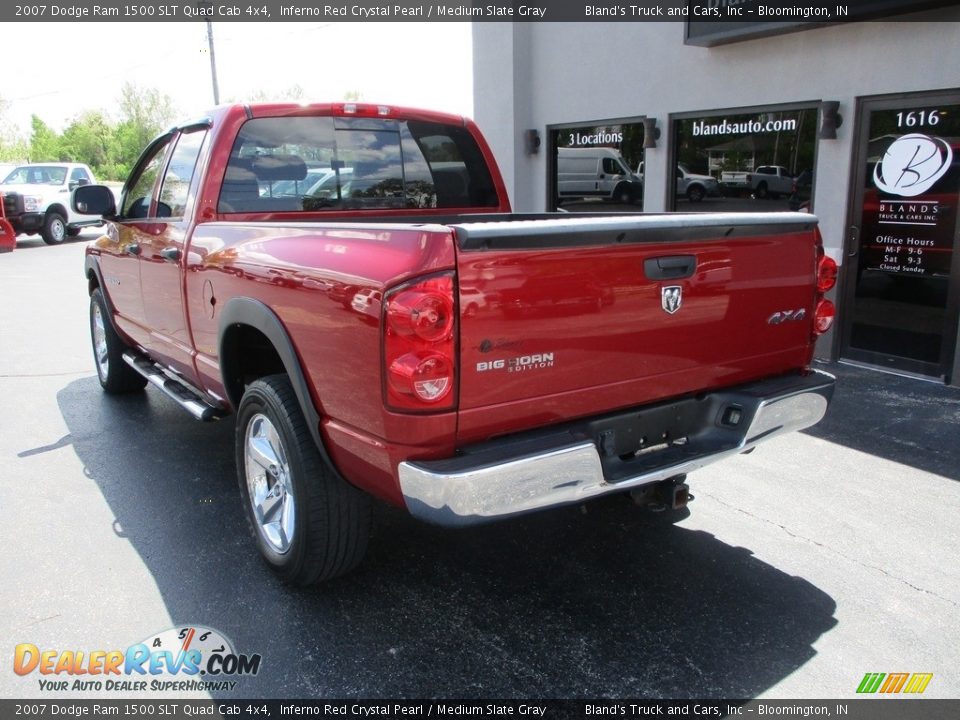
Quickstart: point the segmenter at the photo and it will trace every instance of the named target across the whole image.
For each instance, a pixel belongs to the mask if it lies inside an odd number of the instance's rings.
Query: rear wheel
[[[67,236],[67,227],[65,218],[57,212],[48,212],[45,218],[43,226],[40,232],[43,241],[47,244],[61,244]]]
[[[768,186],[766,182],[762,182],[757,186],[755,194],[757,198],[761,199],[765,199],[769,196],[768,190]]]
[[[239,405],[236,429],[236,459],[240,489],[247,517],[259,550],[270,567],[283,581],[294,585],[307,586],[345,574],[358,565],[366,552],[371,519],[370,498],[334,473],[317,449],[287,375],[272,375],[255,381],[249,385]]]
[[[112,394],[124,393],[143,389],[147,382],[145,378],[130,367],[123,359],[123,352],[128,348],[115,331],[101,289],[95,288],[90,298],[90,320],[91,338],[96,369],[99,381],[105,391]]]

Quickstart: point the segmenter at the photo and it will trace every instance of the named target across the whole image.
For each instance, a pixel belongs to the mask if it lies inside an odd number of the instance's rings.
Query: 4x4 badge
[[[682,286],[667,286],[661,288],[661,302],[663,310],[670,314],[676,313],[680,308],[682,301]]]

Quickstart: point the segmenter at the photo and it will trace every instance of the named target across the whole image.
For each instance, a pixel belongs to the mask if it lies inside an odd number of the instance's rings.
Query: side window
[[[609,174],[615,175],[620,173],[620,169],[616,161],[612,158],[603,158],[603,163],[602,168],[604,173]]]
[[[156,214],[157,217],[180,217],[184,215],[190,187],[202,144],[206,134],[205,130],[182,134],[178,140],[162,183]]]
[[[171,138],[166,138],[149,149],[138,164],[136,174],[129,182],[127,190],[124,197],[121,216],[126,219],[139,219],[148,217],[153,193]]]

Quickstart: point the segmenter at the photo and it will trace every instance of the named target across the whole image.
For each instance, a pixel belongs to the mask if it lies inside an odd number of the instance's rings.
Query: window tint
[[[206,131],[201,130],[195,132],[182,134],[178,140],[162,184],[157,211],[157,217],[183,217],[190,186]]]
[[[219,202],[219,212],[323,211],[328,210],[496,207],[498,198],[480,149],[464,128],[431,123],[373,118],[298,117],[252,119],[239,132],[223,180]]]
[[[148,217],[153,191],[162,166],[163,161],[170,139],[165,140],[148,149],[147,153],[138,164],[138,172],[131,180],[124,198],[121,216],[125,218],[138,219]]]

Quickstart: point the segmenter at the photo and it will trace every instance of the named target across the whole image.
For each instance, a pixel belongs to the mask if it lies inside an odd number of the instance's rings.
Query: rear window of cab
[[[273,117],[247,120],[238,134],[227,165],[218,204],[220,213],[275,212],[305,212],[368,209],[458,209],[498,207],[498,196],[483,156],[472,135],[463,127],[422,121],[373,118],[311,117]]]

